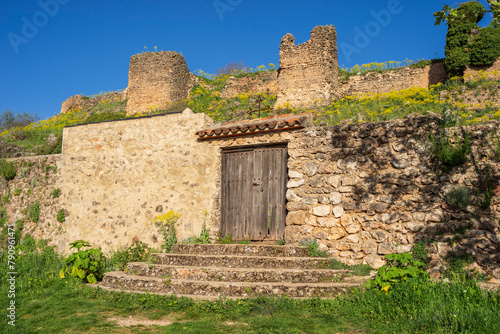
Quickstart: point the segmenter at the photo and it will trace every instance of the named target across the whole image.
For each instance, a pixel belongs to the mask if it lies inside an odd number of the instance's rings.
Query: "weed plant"
[[[15,178],[17,171],[17,167],[13,162],[9,162],[5,159],[0,159],[0,175],[7,181],[9,181]]]
[[[301,245],[306,247],[308,252],[308,256],[311,257],[322,257],[324,258],[328,257],[328,253],[325,251],[321,251],[318,243],[316,239],[312,240],[309,240],[301,242]]]
[[[107,262],[107,270],[124,270],[128,262],[145,262],[149,261],[151,253],[155,251],[143,242],[138,240],[134,240],[130,246],[126,248],[119,249],[113,252]]]
[[[40,216],[41,206],[39,202],[38,201],[28,207],[28,214],[31,221],[35,223],[39,221]]]
[[[453,187],[445,196],[446,203],[455,208],[462,210],[466,210],[467,207],[472,204],[473,194],[471,190],[468,187],[461,185]]]
[[[471,143],[468,132],[464,132],[463,139],[460,139],[455,132],[455,143],[452,144],[449,136],[443,133],[437,137],[433,134],[431,134],[429,140],[431,144],[431,153],[433,158],[441,167],[446,172],[450,171],[454,167],[462,164],[468,161],[468,156],[471,151]]]
[[[219,244],[234,244],[234,240],[232,238],[231,234],[229,234],[225,236],[220,232],[217,237],[216,243]]]
[[[171,252],[173,245],[177,243],[177,239],[175,227],[176,223],[180,217],[179,213],[172,211],[170,211],[165,214],[157,216],[153,221],[163,235],[164,238],[163,247],[167,253]]]

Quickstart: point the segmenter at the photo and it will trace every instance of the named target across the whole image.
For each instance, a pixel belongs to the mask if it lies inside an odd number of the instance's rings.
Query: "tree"
[[[230,75],[237,74],[244,71],[246,68],[246,66],[244,62],[232,62],[234,63],[229,63],[223,67],[216,70],[216,75],[219,77],[225,75]]]
[[[438,25],[445,21],[448,26],[448,31],[446,39],[445,55],[446,57],[444,64],[448,76],[462,76],[465,68],[470,64],[477,65],[487,65],[493,63],[500,55],[500,48],[497,42],[500,37],[500,0],[486,0],[490,6],[490,10],[486,10],[482,4],[477,1],[470,1],[460,4],[455,9],[453,6],[445,5],[442,10],[434,13],[436,20],[435,25]],[[492,22],[489,27],[481,28],[477,25],[483,18],[486,13],[491,13],[493,17]]]
[[[39,120],[38,116],[34,114],[30,114],[26,112],[16,114],[10,109],[5,109],[0,115],[0,132],[10,129],[14,127],[24,127],[30,124]]]

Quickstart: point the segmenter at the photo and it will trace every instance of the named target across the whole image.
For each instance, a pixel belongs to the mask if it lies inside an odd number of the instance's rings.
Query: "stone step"
[[[328,269],[330,259],[320,258],[298,257],[272,257],[254,256],[232,255],[204,255],[184,254],[162,253],[152,253],[151,258],[153,263],[158,264],[185,266],[210,267],[245,268],[293,269]]]
[[[307,248],[302,246],[276,245],[264,245],[252,244],[248,245],[238,244],[177,244],[173,246],[172,253],[183,254],[215,255],[233,255],[256,256],[287,257],[307,257],[308,253]]]
[[[154,277],[149,277],[132,275],[128,275],[124,272],[109,272],[104,275],[102,284],[108,288],[159,293],[201,296],[220,296],[241,297],[241,298],[265,295],[296,297],[334,297],[358,287],[360,283],[267,283],[257,282],[222,282],[175,279],[165,279]]]
[[[317,269],[306,269],[302,270],[294,269],[273,269],[251,268],[200,267],[151,264],[136,262],[127,264],[126,274],[133,275],[162,278],[230,282],[278,282],[301,283],[351,282],[361,282],[365,280],[361,277],[354,277],[349,270]]]

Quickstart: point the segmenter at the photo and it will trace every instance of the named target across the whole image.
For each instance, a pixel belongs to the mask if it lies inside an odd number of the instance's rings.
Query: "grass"
[[[335,299],[299,299],[264,297],[242,299],[234,301],[222,298],[211,301],[196,301],[186,298],[145,294],[129,294],[96,289],[68,279],[60,279],[56,274],[63,265],[63,259],[43,242],[27,237],[19,248],[23,255],[18,255],[16,261],[16,327],[9,326],[6,320],[6,308],[0,310],[0,333],[64,333],[68,332],[87,333],[324,333],[486,333],[500,332],[500,292],[484,292],[472,281],[450,282],[408,281],[394,285],[388,293],[373,289],[360,289]],[[110,317],[134,319],[169,320],[165,325],[119,327]],[[6,258],[2,251],[0,265],[0,280],[5,281],[7,277]],[[0,288],[0,303],[7,306],[10,301],[5,283]]]

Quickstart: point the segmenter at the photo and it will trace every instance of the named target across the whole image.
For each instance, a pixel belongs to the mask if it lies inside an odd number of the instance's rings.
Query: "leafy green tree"
[[[491,10],[486,10],[482,4],[477,1],[471,1],[460,4],[455,9],[453,6],[445,5],[442,10],[434,13],[436,20],[435,24],[438,25],[444,22],[448,25],[448,30],[445,51],[446,59],[444,65],[449,77],[462,76],[465,68],[470,64],[477,65],[486,65],[494,62],[500,54],[500,47],[498,43],[500,39],[500,2],[497,0],[487,0]],[[477,25],[488,11],[494,17],[489,27],[481,28]]]

